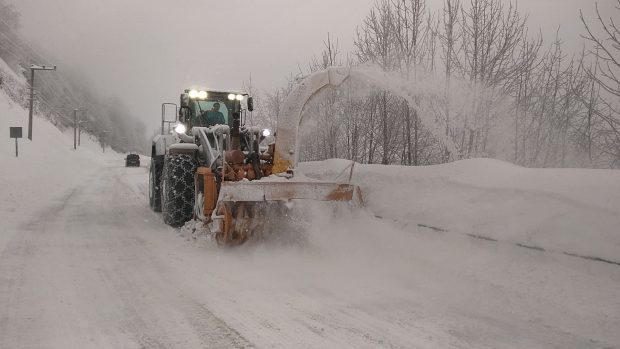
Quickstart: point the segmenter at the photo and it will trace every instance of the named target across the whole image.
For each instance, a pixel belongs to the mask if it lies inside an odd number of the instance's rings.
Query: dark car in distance
[[[126,167],[140,167],[140,158],[138,154],[128,154],[126,158],[125,159],[126,163]]]

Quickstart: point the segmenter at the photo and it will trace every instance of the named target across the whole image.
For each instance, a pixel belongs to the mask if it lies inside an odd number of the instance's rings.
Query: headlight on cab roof
[[[235,100],[236,96],[235,94],[229,94],[228,97],[229,100]]]
[[[200,90],[190,90],[188,96],[189,94],[189,98],[194,99],[199,99],[203,100],[207,98],[208,97],[208,93],[206,91]]]

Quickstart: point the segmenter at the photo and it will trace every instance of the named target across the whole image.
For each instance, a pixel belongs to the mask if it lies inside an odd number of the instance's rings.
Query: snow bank
[[[360,185],[368,208],[372,214],[397,222],[403,226],[430,227],[436,231],[446,231],[559,252],[568,253],[620,262],[620,171],[611,170],[563,169],[533,169],[520,167],[506,162],[488,159],[470,159],[442,165],[419,167],[368,165],[355,164],[352,180],[354,184]],[[352,163],[345,160],[333,159],[325,161],[300,164],[299,171],[307,176],[325,180],[332,179],[347,181],[349,170],[342,171]]]

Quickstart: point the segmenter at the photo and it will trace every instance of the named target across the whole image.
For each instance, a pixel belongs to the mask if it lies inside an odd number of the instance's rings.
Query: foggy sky
[[[251,76],[255,86],[262,90],[271,90],[283,85],[290,74],[298,72],[300,66],[305,69],[312,56],[320,54],[327,35],[339,39],[341,52],[345,55],[352,50],[355,31],[376,0],[320,0],[308,1],[274,0],[247,1],[237,0],[187,0],[183,1],[163,0],[12,0],[22,14],[21,21],[23,36],[57,57],[61,62],[39,62],[59,65],[57,69],[71,71],[83,76],[105,97],[116,93],[130,109],[131,113],[141,119],[149,130],[158,128],[161,102],[178,102],[179,93],[189,86],[200,86],[215,89],[240,89],[243,81]],[[537,32],[540,28],[548,39],[554,37],[556,29],[561,26],[560,34],[569,49],[580,50],[582,40],[578,37],[583,31],[578,15],[579,8],[583,8],[586,16],[594,18],[594,0],[519,0],[518,5],[522,13],[529,13],[531,30]],[[600,0],[599,5],[608,12],[616,0]],[[438,10],[443,0],[428,0],[429,6]]]

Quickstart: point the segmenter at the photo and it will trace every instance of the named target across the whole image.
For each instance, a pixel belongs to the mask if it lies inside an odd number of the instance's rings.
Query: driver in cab
[[[208,127],[213,126],[219,124],[226,124],[226,122],[223,114],[219,111],[220,107],[220,103],[215,102],[210,110],[205,111],[199,114],[192,118],[192,125],[200,127]]]
[[[207,127],[213,126],[219,124],[226,124],[225,119],[223,114],[219,111],[220,107],[220,103],[216,102],[215,104],[214,102],[212,109],[205,112],[206,116],[206,123]]]

